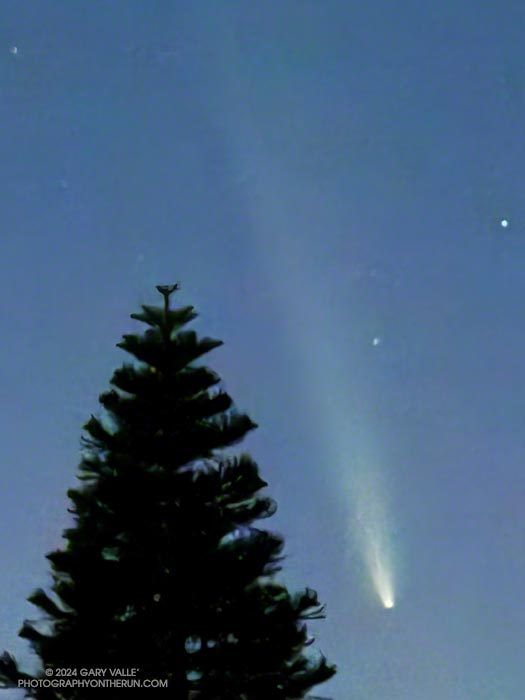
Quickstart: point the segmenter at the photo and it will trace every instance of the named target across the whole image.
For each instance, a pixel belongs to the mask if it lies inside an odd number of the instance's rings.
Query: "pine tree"
[[[36,590],[28,599],[44,614],[41,621],[25,621],[19,635],[29,641],[44,670],[36,676],[24,673],[8,652],[0,660],[0,683],[5,687],[25,683],[27,697],[49,700],[73,700],[110,692],[112,697],[141,697],[152,692],[178,700],[285,700],[305,697],[310,688],[330,678],[336,670],[323,656],[310,654],[306,621],[324,616],[316,593],[310,589],[292,594],[275,576],[281,569],[283,540],[280,535],[257,528],[254,523],[275,513],[275,502],[260,492],[267,486],[249,455],[227,456],[224,452],[257,426],[248,417],[235,409],[229,395],[221,389],[219,376],[197,360],[222,343],[184,328],[197,316],[192,307],[170,309],[170,297],[179,285],[157,287],[164,300],[163,307],[146,306],[130,317],[149,326],[142,334],[125,335],[118,346],[135,359],[114,371],[110,390],[101,395],[102,417],[91,416],[84,429],[78,488],[69,490],[74,526],[64,532],[65,548],[48,554],[52,571],[52,591]],[[168,681],[167,689],[110,689],[37,687],[33,681],[45,679],[44,669],[56,679],[61,668],[81,674],[83,669],[122,669],[139,668],[139,678]],[[76,675],[64,678],[85,680],[93,677]]]

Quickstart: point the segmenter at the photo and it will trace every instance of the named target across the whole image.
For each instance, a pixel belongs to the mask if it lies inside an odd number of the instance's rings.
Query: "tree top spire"
[[[175,284],[169,285],[157,285],[156,287],[157,291],[163,295],[164,299],[164,308],[166,312],[169,308],[169,298],[172,293],[180,289],[180,283],[176,282]]]

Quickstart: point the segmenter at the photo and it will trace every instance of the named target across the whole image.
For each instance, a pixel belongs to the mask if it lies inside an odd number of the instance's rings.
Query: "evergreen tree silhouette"
[[[64,532],[65,548],[49,554],[53,584],[49,593],[39,588],[27,599],[43,613],[42,621],[25,621],[19,635],[29,641],[41,664],[42,672],[33,676],[22,671],[7,651],[0,659],[0,686],[24,686],[27,697],[45,700],[70,700],[90,697],[169,697],[175,700],[286,700],[305,697],[310,689],[331,677],[336,670],[322,655],[310,653],[306,621],[325,616],[313,589],[291,594],[276,578],[282,560],[283,538],[254,525],[275,512],[275,502],[260,492],[266,485],[249,455],[229,456],[223,452],[256,427],[249,417],[236,411],[217,374],[196,361],[223,343],[207,337],[200,338],[185,326],[197,316],[192,307],[170,309],[170,297],[179,285],[157,286],[163,298],[163,307],[145,306],[131,317],[149,327],[141,334],[125,335],[118,346],[135,359],[114,371],[110,390],[100,396],[103,417],[92,416],[84,427],[82,458],[79,467],[80,487],[68,491],[75,525]],[[95,678],[84,669],[105,669],[107,679],[113,669],[139,669],[134,686],[103,688],[85,683]],[[150,680],[167,682],[167,687],[144,687]],[[66,687],[52,687],[52,680],[71,681]]]

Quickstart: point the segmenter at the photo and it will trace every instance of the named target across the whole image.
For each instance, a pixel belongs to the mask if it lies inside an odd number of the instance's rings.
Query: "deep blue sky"
[[[28,650],[16,635],[23,619],[36,613],[24,600],[34,588],[48,583],[45,553],[58,545],[67,520],[65,490],[75,482],[80,430],[124,355],[114,347],[122,334],[137,328],[128,315],[156,299],[154,284],[181,280],[180,304],[193,303],[201,313],[196,329],[226,341],[209,359],[239,406],[261,425],[244,446],[256,458],[280,507],[272,525],[287,537],[286,581],[292,586],[313,586],[327,605],[327,620],[315,627],[318,647],[340,667],[336,679],[317,690],[340,700],[504,700],[524,695],[525,477],[524,177],[525,7],[522,2],[320,1],[166,1],[3,0],[0,6],[0,149],[4,166],[0,199],[1,382],[0,461],[0,646],[29,661]],[[362,548],[371,526],[379,531],[395,584],[396,608],[383,610],[372,587]]]

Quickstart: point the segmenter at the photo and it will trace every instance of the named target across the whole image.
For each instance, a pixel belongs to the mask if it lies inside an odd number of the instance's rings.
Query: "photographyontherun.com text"
[[[46,678],[30,678],[18,680],[18,688],[35,688],[39,687],[46,688],[168,688],[168,679],[138,678],[139,668],[128,668],[124,669],[116,668],[48,668],[44,671]]]

